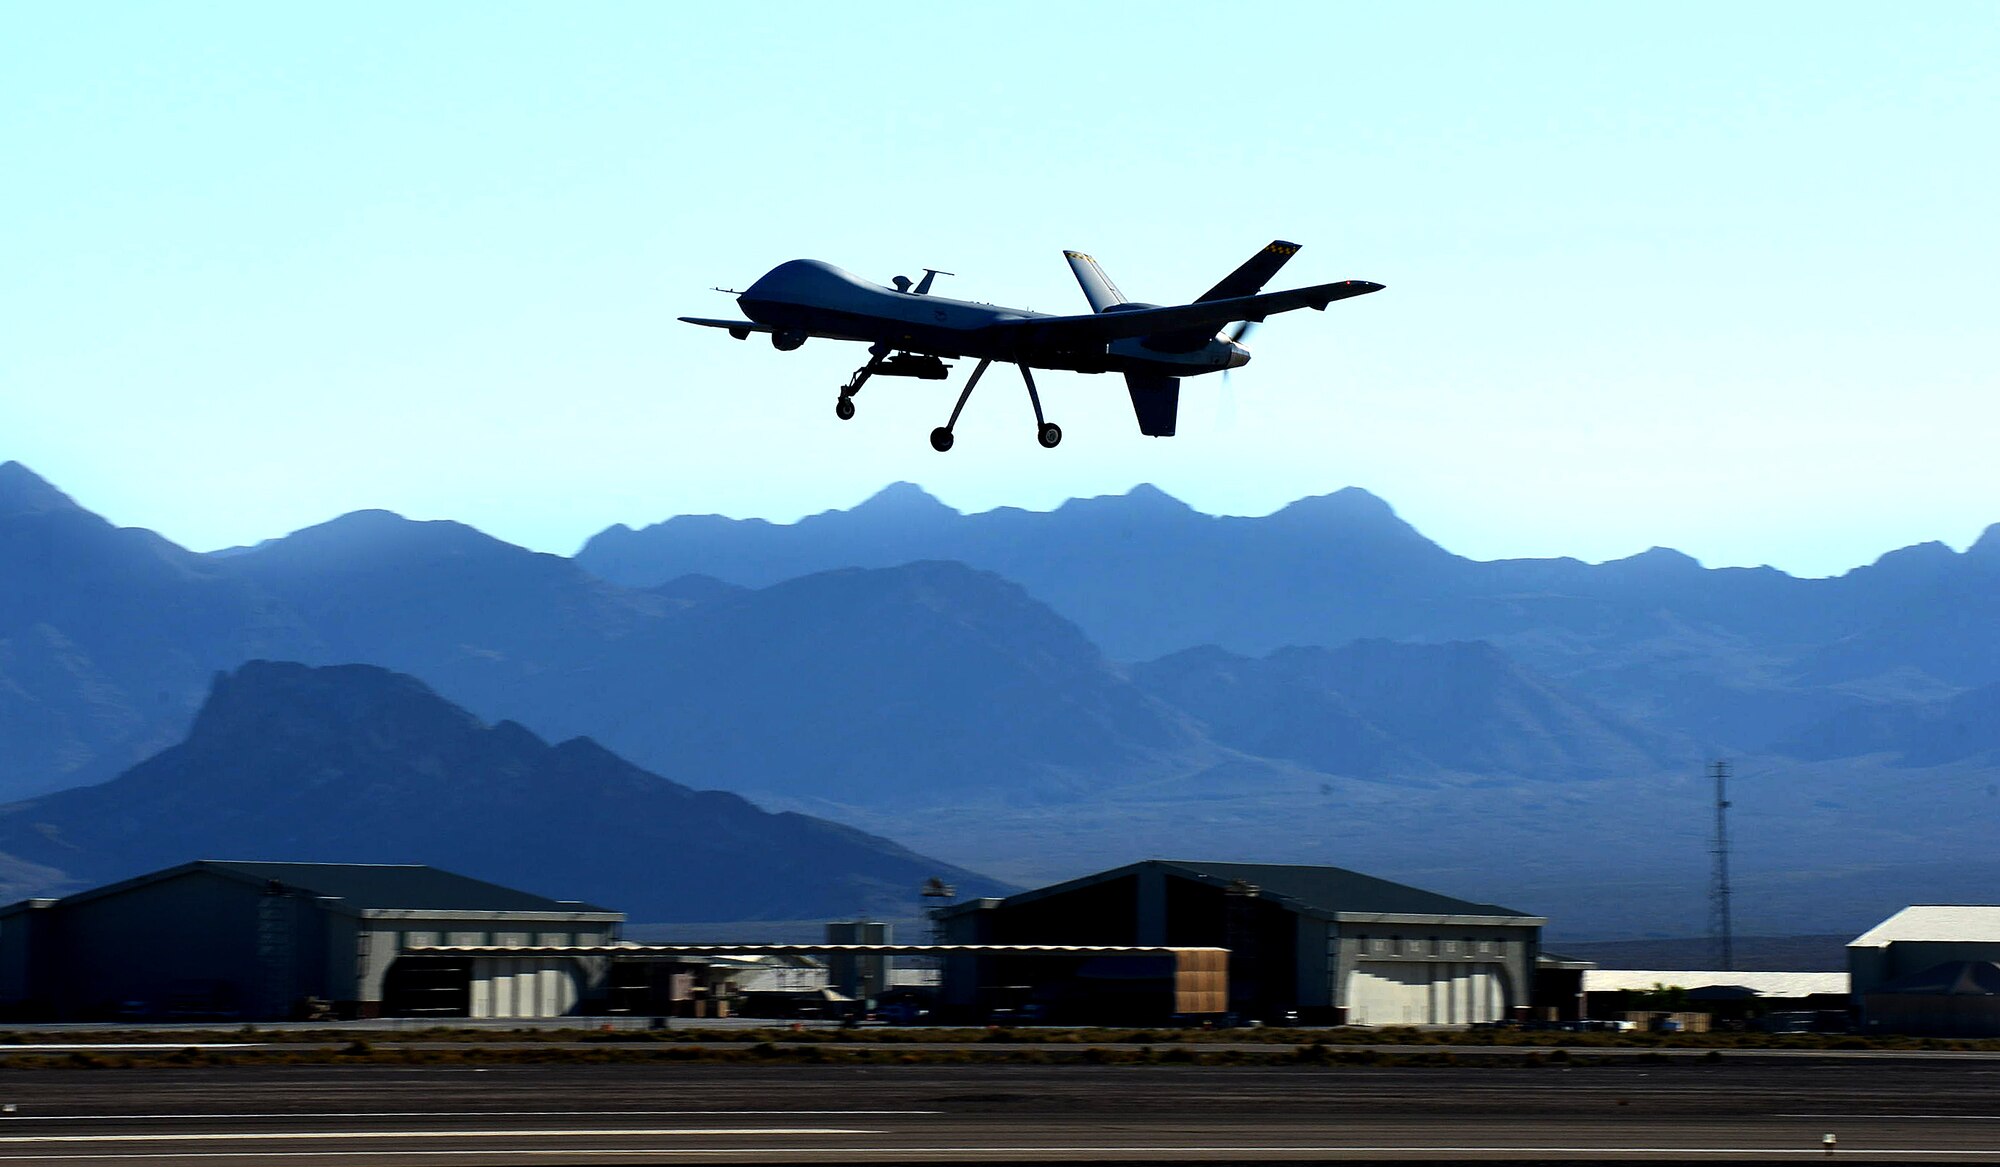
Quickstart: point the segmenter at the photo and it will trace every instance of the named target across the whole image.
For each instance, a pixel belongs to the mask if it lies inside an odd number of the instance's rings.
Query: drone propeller
[[[1217,409],[1217,427],[1224,430],[1233,428],[1236,412],[1232,380],[1235,369],[1224,369],[1221,378],[1221,390],[1218,396]],[[1255,328],[1258,322],[1246,320],[1238,323],[1225,334],[1229,342],[1242,344]]]
[[[1247,337],[1256,329],[1258,322],[1246,320],[1238,323],[1226,333],[1226,337],[1230,342],[1240,344],[1244,343]],[[1226,393],[1229,386],[1234,369],[1224,369],[1222,376],[1222,382]]]

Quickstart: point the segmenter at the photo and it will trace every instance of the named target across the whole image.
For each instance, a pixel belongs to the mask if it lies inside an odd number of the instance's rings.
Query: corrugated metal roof
[[[1799,997],[1824,994],[1846,995],[1850,990],[1849,974],[1842,972],[1775,972],[1708,970],[1616,970],[1588,969],[1583,971],[1583,992],[1590,993],[1629,991],[1649,991],[1660,985],[1689,989],[1731,986],[1746,988],[1762,997]]]
[[[1242,880],[1326,913],[1342,912],[1424,915],[1473,915],[1524,917],[1532,915],[1493,904],[1463,900],[1338,867],[1169,860],[1152,862],[1225,881]]]
[[[423,865],[224,861],[202,860],[195,866],[263,881],[275,881],[297,891],[341,899],[356,908],[494,912],[601,913],[610,910],[574,901],[560,901]]]
[[[1848,947],[1880,947],[1897,942],[2000,942],[2000,906],[1984,905],[1914,905],[1903,909],[1850,942]]]

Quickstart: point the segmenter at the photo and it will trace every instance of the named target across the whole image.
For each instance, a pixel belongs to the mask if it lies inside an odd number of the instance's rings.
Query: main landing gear
[[[930,435],[931,448],[941,453],[951,450],[954,443],[953,429],[967,401],[984,373],[991,363],[991,359],[981,359],[962,391],[946,424],[933,430]],[[1019,365],[1035,415],[1038,443],[1045,448],[1055,448],[1061,442],[1062,432],[1059,426],[1046,421],[1029,365]]]
[[[950,369],[937,356],[909,352],[893,353],[887,344],[876,344],[870,348],[870,361],[857,370],[840,389],[835,408],[836,416],[843,421],[852,419],[856,412],[854,397],[872,376],[908,377],[925,380],[945,380]],[[930,441],[934,450],[945,452],[953,447],[955,424],[973,391],[993,360],[981,359],[958,398],[947,423],[931,432]],[[1061,428],[1045,419],[1031,369],[1022,363],[1020,369],[1035,415],[1037,440],[1043,448],[1055,448],[1062,440]]]

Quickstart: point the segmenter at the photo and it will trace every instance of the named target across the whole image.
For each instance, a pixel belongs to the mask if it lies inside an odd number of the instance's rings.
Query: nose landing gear
[[[882,367],[889,350],[886,345],[878,344],[870,348],[870,361],[854,372],[849,379],[840,389],[835,408],[836,416],[841,420],[851,420],[855,414],[856,408],[852,398],[872,375]]]
[[[855,372],[839,391],[835,412],[842,421],[854,417],[855,407],[852,398],[872,376],[906,377],[923,380],[945,380],[950,369],[935,355],[908,352],[893,353],[887,344],[877,344],[870,348],[871,360]]]

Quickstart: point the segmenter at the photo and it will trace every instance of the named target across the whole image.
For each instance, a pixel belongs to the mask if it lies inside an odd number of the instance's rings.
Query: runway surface
[[[1793,1049],[1779,1048],[1732,1049],[1707,1047],[1508,1045],[1472,1042],[1380,1043],[1338,1042],[1325,1047],[1333,1054],[1362,1052],[1402,1057],[1450,1054],[1476,1060],[1505,1061],[1548,1056],[1603,1061],[1705,1060],[1716,1057],[1765,1061],[2000,1061],[2000,1050]],[[782,1039],[777,1043],[791,1050],[861,1051],[880,1054],[947,1053],[1007,1060],[1029,1050],[1053,1058],[1077,1057],[1089,1049],[1140,1051],[1180,1050],[1207,1055],[1234,1053],[1268,1058],[1286,1055],[1299,1047],[1296,1043],[1244,1041],[1064,1042],[794,1042]],[[370,1048],[384,1051],[411,1050],[433,1052],[603,1052],[671,1057],[693,1046],[716,1052],[744,1052],[770,1043],[754,1040],[663,1041],[608,1038],[583,1040],[433,1039],[367,1035]],[[115,1053],[178,1051],[283,1051],[315,1048],[296,1042],[199,1042],[69,1041],[0,1045],[0,1060],[74,1052]],[[337,1050],[343,1042],[321,1047]]]
[[[1384,1068],[1246,1068],[928,1065],[863,1067],[630,1065],[415,1068],[307,1066],[9,1072],[0,1076],[0,1164],[294,1164],[303,1167],[415,1164],[1122,1162],[1258,1162],[1468,1160],[1627,1162],[2000,1162],[2000,1068],[1973,1062],[1741,1061],[1718,1064]]]

